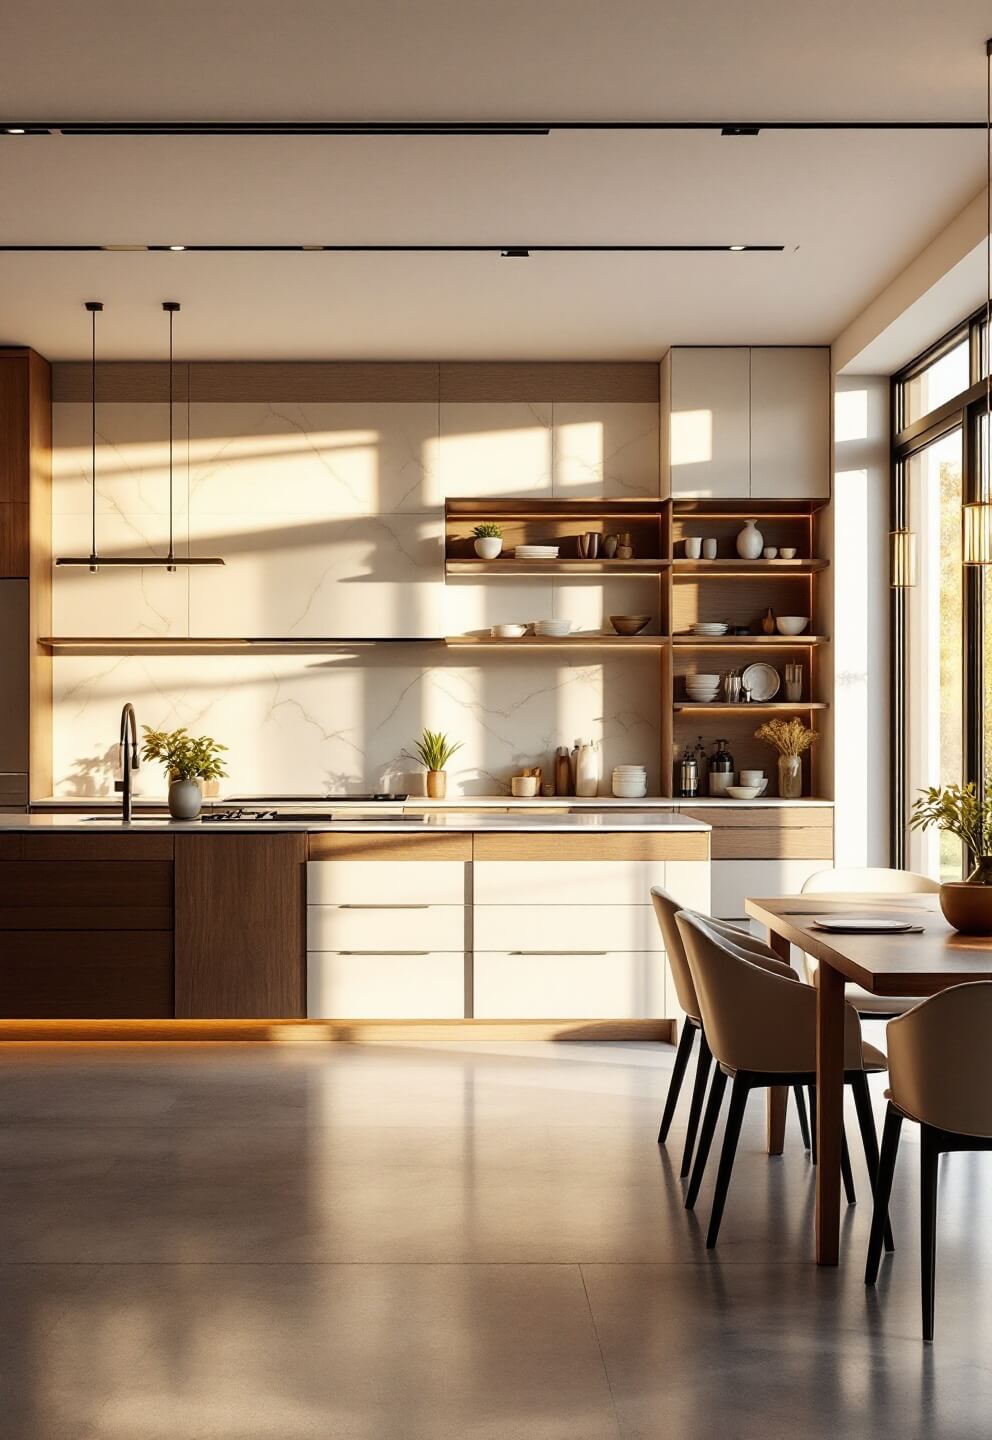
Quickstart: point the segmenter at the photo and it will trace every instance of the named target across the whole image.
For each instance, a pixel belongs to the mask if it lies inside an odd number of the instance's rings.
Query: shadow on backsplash
[[[58,792],[66,796],[87,797],[103,796],[112,792],[119,760],[119,745],[111,744],[104,754],[76,759],[72,764],[70,772],[59,783]]]

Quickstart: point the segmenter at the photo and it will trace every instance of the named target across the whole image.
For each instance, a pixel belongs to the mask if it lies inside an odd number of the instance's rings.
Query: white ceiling
[[[0,137],[0,243],[784,243],[783,255],[537,255],[519,262],[486,255],[0,255],[0,341],[31,344],[55,359],[88,354],[87,297],[106,302],[100,345],[105,356],[142,358],[163,353],[162,298],[184,303],[176,337],[183,355],[198,358],[654,358],[671,343],[829,342],[983,185],[984,133],[766,132],[754,139],[725,140],[712,133],[555,133],[548,137],[291,139]],[[760,0],[660,5],[654,0],[479,3],[475,0],[383,0],[135,6],[132,0],[90,0],[87,4],[35,2],[5,9],[0,25],[0,118],[12,121],[126,120],[791,119],[984,119],[985,39],[992,29],[989,0],[857,0]]]

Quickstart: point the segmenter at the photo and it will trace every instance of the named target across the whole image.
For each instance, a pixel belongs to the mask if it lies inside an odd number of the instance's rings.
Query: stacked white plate
[[[720,682],[720,676],[712,674],[690,674],[685,677],[686,694],[692,703],[710,703],[717,698]]]
[[[614,767],[612,774],[612,791],[614,796],[618,798],[643,798],[647,792],[647,772],[645,767],[632,765]]]
[[[535,636],[542,636],[551,638],[568,636],[572,628],[572,622],[567,619],[547,619],[536,621],[534,627]]]
[[[728,622],[696,622],[691,626],[691,630],[694,635],[705,637],[718,637],[726,634],[729,628]]]
[[[516,546],[514,552],[515,558],[525,560],[554,559],[558,558],[560,547],[556,545],[528,544]]]

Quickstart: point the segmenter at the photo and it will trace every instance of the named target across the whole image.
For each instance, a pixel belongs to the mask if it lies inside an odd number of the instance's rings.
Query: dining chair
[[[682,940],[675,918],[682,906],[669,891],[655,885],[651,889],[652,902],[662,935],[680,1007],[685,1015],[679,1038],[674,1065],[658,1134],[658,1144],[666,1143],[697,1032],[700,1043],[680,1170],[680,1179],[689,1175],[711,1064],[711,1055],[700,1016],[699,1007]],[[764,943],[724,921],[711,920],[714,927],[734,935],[742,946],[748,950],[756,964],[789,969]],[[800,1086],[794,1091],[804,1146],[810,1151],[812,1142],[804,1095]]]
[[[939,893],[940,883],[925,875],[909,871],[878,867],[826,869],[810,875],[802,888],[802,894],[899,895]],[[918,1003],[918,997],[894,997],[873,995],[859,986],[850,983],[846,986],[845,997],[864,1018],[888,1019],[906,1012]],[[815,958],[803,953],[803,975],[809,984],[814,984],[818,963]]]
[[[675,916],[697,998],[701,1019],[716,1064],[685,1205],[692,1209],[697,1198],[728,1080],[733,1081],[729,1114],[724,1135],[706,1244],[711,1250],[717,1243],[748,1097],[753,1089],[781,1086],[815,1086],[816,1048],[816,997],[812,987],[799,983],[795,972],[780,962],[780,970],[756,964],[751,955],[712,927],[707,917],[683,909]],[[867,1082],[868,1074],[884,1071],[887,1063],[879,1050],[863,1041],[857,1012],[848,1004],[845,1017],[845,1083],[852,1087],[870,1180],[874,1189],[878,1172],[879,1153]],[[842,1145],[842,1166],[849,1203],[854,1199],[846,1138]],[[882,1235],[888,1248],[892,1247],[891,1229],[886,1222]]]
[[[889,1053],[889,1091],[864,1282],[872,1286],[877,1280],[881,1257],[882,1215],[887,1214],[903,1119],[909,1119],[921,1125],[921,1286],[923,1339],[929,1343],[934,1339],[938,1162],[942,1152],[992,1150],[992,1093],[988,1081],[988,1053],[992,1032],[992,981],[956,985],[916,1004],[912,1010],[890,1022],[886,1030]]]

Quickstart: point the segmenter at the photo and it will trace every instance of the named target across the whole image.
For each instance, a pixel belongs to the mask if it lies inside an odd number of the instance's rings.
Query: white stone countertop
[[[202,823],[173,821],[166,817],[138,816],[127,825],[117,816],[99,814],[94,818],[79,814],[0,814],[0,833],[74,833],[112,832],[133,834],[163,832],[212,834],[284,832],[415,833],[438,829],[460,833],[505,831],[518,832],[638,832],[642,833],[707,832],[711,829],[705,822],[673,812],[523,815],[426,815],[408,821],[387,813],[380,819],[355,818],[336,819],[330,806],[328,819],[299,821]]]
[[[296,802],[301,806],[332,805],[335,811],[352,808],[389,814],[410,809],[421,811],[460,809],[470,810],[505,809],[512,810],[559,809],[565,805],[569,810],[614,809],[676,812],[680,809],[710,807],[729,809],[800,808],[833,808],[833,801],[811,798],[789,800],[768,796],[746,801],[701,796],[697,798],[648,796],[641,799],[620,799],[607,795],[592,797],[561,796],[520,799],[509,796],[459,795],[438,801],[411,794],[405,802],[370,802],[344,796],[330,801],[314,799]],[[120,796],[67,797],[49,797],[31,802],[35,811],[91,812],[120,809]],[[254,798],[238,800],[247,808],[271,808],[276,802],[281,809],[293,809],[293,802],[272,800],[260,795]],[[167,801],[164,794],[160,797],[145,795],[133,796],[134,809],[165,808]],[[210,797],[204,801],[204,809],[227,809],[232,802],[221,797]]]

